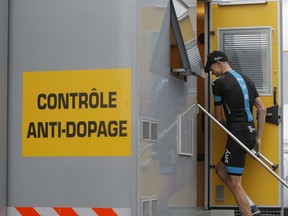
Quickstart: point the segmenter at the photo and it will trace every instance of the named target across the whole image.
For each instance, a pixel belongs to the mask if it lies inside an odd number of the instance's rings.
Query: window
[[[158,141],[158,125],[157,121],[145,119],[142,118],[141,121],[141,138],[143,141],[147,141],[156,142]]]
[[[206,77],[198,48],[196,35],[194,32],[192,24],[191,19],[196,21],[196,13],[191,12],[194,16],[190,18],[189,14],[189,10],[193,10],[182,0],[171,0],[170,16],[171,20],[170,37],[170,50],[171,74],[187,82],[187,75],[195,75],[199,76]]]
[[[267,27],[263,28],[254,28],[232,29],[219,29],[219,49],[223,51],[227,54],[231,67],[235,70],[248,76],[255,84],[258,91],[261,95],[272,95],[271,68],[271,28]]]
[[[194,152],[193,151],[193,145],[194,147],[193,140],[194,136],[195,138],[194,132],[195,120],[193,119],[188,118],[181,115],[178,115],[177,118],[177,137],[178,135],[177,142],[178,155],[189,156],[193,156]]]

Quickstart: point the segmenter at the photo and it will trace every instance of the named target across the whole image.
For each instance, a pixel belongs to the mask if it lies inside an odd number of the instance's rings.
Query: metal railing
[[[228,130],[218,121],[207,111],[200,105],[198,103],[198,107],[210,118],[220,127],[231,137],[249,154],[257,161],[268,171],[280,182],[287,188],[288,188],[288,184],[278,175],[263,162],[259,157],[259,156],[261,157],[273,167],[274,164],[272,163],[265,157],[262,154],[258,155],[254,150],[254,152],[252,151],[248,148],[237,138]]]

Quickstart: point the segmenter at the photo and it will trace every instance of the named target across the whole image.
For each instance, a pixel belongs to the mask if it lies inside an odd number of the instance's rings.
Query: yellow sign
[[[55,71],[23,72],[23,103],[22,126],[22,156],[26,157],[41,156],[131,156],[131,69],[102,69],[100,70]]]

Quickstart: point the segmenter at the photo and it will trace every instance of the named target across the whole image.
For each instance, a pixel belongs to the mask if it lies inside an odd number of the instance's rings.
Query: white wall
[[[22,137],[21,119],[22,113],[22,75],[24,71],[82,70],[89,69],[116,68],[132,68],[132,19],[132,0],[124,0],[109,1],[103,0],[96,1],[92,0],[51,0],[47,1],[29,0],[10,0],[10,14],[11,20],[10,24],[9,77],[9,93],[8,164],[9,168],[8,179],[8,207],[15,207],[19,206],[46,207],[62,206],[75,207],[87,207],[132,208],[130,200],[136,200],[136,192],[132,192],[132,185],[135,185],[137,168],[134,156],[118,157],[22,157],[21,151]],[[60,83],[64,80],[55,80],[55,83]]]
[[[0,216],[6,215],[6,174],[6,170],[7,162],[6,164],[7,156],[6,158],[7,152],[7,69],[8,61],[7,63],[8,45],[8,0],[0,0]]]

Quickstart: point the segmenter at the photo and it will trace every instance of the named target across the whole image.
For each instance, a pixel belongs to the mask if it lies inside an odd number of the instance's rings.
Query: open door
[[[276,164],[279,164],[281,142],[280,142],[278,105],[280,97],[278,97],[280,89],[279,82],[279,74],[278,27],[278,1],[232,1],[225,3],[217,3],[211,3],[210,14],[210,30],[209,35],[211,46],[210,51],[217,50],[222,50],[227,54],[230,64],[234,70],[246,74],[253,80],[268,111],[264,133],[262,140],[262,154],[267,157]],[[278,211],[281,206],[280,186],[277,180],[251,158],[247,156],[245,170],[243,176],[243,185],[246,191],[253,201],[261,208]],[[216,175],[214,167],[218,162],[223,154],[226,142],[227,136],[218,126],[212,123],[211,128],[212,133],[210,143],[211,143],[210,154],[210,191],[209,204],[211,208],[232,208],[236,207],[232,194]],[[214,114],[213,99],[211,97],[211,113]],[[254,108],[253,116],[257,115]],[[275,170],[278,174],[280,170]]]

